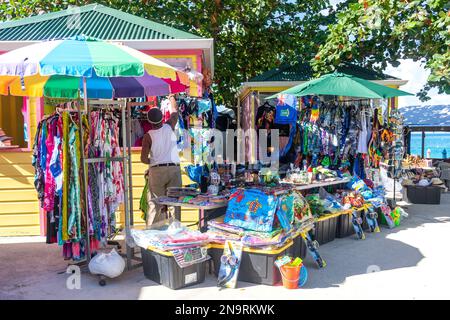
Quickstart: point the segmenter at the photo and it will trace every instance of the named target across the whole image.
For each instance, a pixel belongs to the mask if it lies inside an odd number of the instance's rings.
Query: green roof
[[[0,41],[37,41],[51,39],[58,39],[65,38],[77,35],[83,35],[105,40],[145,40],[168,39],[200,39],[201,37],[149,20],[114,9],[98,4],[92,4],[80,7],[70,7],[66,10],[38,15],[18,20],[8,21],[0,23]]]
[[[314,77],[314,73],[309,63],[297,63],[295,64],[283,64],[262,74],[247,80],[250,82],[260,82],[283,81],[306,81],[310,80]],[[337,68],[337,71],[343,73],[355,76],[367,80],[394,80],[398,78],[366,68],[361,67],[353,64],[346,64]]]

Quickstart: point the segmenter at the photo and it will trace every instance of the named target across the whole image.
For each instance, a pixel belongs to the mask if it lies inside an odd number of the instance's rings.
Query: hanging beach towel
[[[178,139],[177,140],[177,147],[179,151],[182,151],[190,147],[190,143],[189,134],[185,127],[182,115],[180,112],[178,122],[176,127]]]

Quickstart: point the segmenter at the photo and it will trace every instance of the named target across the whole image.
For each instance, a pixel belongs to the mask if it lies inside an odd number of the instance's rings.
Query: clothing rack
[[[79,123],[82,124],[82,113],[86,113],[90,120],[90,113],[92,109],[105,109],[106,104],[110,110],[119,110],[121,114],[122,144],[122,156],[107,158],[91,158],[84,153],[85,148],[83,139],[84,135],[84,129],[81,124],[79,130],[81,145],[82,177],[82,181],[85,193],[86,212],[88,212],[88,171],[87,169],[89,164],[110,161],[117,161],[123,163],[124,191],[125,230],[125,236],[127,269],[129,270],[135,267],[139,267],[142,259],[135,256],[134,249],[128,245],[127,240],[130,235],[130,229],[133,224],[133,219],[132,214],[133,210],[131,156],[131,137],[129,134],[130,122],[130,117],[127,117],[128,110],[126,100],[115,101],[113,100],[92,100],[84,102],[88,109],[82,111],[78,103],[78,109]],[[90,249],[89,218],[89,214],[86,214],[87,219],[86,246],[86,260],[88,264],[92,257]],[[139,264],[133,266],[132,261],[134,260],[140,262]]]

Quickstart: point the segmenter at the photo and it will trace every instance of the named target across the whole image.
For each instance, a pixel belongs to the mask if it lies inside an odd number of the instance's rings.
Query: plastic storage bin
[[[177,289],[198,284],[204,282],[206,270],[206,261],[184,268],[180,268],[171,253],[154,250],[145,249],[141,248],[144,273],[145,277],[153,281],[172,289]]]
[[[238,281],[249,282],[249,283],[269,285],[274,285],[281,282],[281,275],[278,269],[274,263],[277,258],[284,255],[289,255],[289,249],[294,243],[291,241],[283,247],[277,250],[266,251],[260,250],[244,249],[242,253],[242,258],[239,270]],[[208,252],[213,261],[215,274],[217,277],[220,267],[220,259],[223,253],[223,245],[216,245],[212,244]]]
[[[355,232],[352,222],[352,214],[350,213],[343,213],[337,218],[336,237],[337,238],[344,238],[352,235],[356,233]]]
[[[429,187],[413,186],[407,186],[407,196],[409,201],[414,204],[440,204],[441,192],[441,188],[439,187],[427,186]]]
[[[330,215],[329,217],[325,216],[318,219],[315,224],[314,236],[315,240],[317,240],[320,245],[333,241],[336,237],[336,231],[337,225],[338,215]]]
[[[293,239],[293,244],[288,250],[288,254],[293,257],[298,257],[302,259],[306,258],[307,251],[307,247],[301,235],[298,235],[297,237]]]

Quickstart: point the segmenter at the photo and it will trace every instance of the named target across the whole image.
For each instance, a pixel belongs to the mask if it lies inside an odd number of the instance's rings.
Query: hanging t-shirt
[[[211,102],[209,99],[199,99],[197,100],[198,108],[198,113],[199,115],[210,111],[212,107]]]
[[[295,108],[285,104],[285,105],[278,104],[276,108],[276,112],[275,116],[274,123],[279,124],[294,124],[297,120],[297,112]]]
[[[366,154],[368,151],[368,135],[367,124],[366,113],[363,109],[361,112],[361,128],[359,132],[357,152],[362,154]]]
[[[256,118],[256,128],[259,129],[264,129],[269,130],[273,127],[276,108],[268,104],[259,107],[257,111]]]
[[[172,105],[169,99],[164,99],[161,101],[161,105],[160,108],[163,115],[163,122],[167,122],[170,118],[171,111],[172,107]]]

